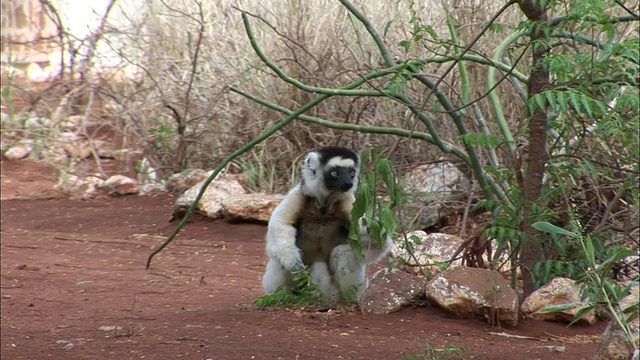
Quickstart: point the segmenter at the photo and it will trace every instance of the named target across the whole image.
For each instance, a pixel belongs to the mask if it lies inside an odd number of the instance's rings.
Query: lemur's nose
[[[341,190],[341,191],[345,192],[351,189],[353,185],[353,183],[351,182],[346,182],[342,184],[340,188]]]

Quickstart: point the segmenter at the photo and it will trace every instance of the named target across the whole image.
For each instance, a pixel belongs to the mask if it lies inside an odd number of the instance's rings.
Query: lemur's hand
[[[305,267],[302,261],[300,252],[297,248],[292,251],[288,251],[280,254],[279,259],[282,265],[286,270],[291,271]]]
[[[365,216],[362,216],[358,221],[359,229],[359,233],[360,241],[363,242],[370,240],[370,237],[368,229],[369,224]]]

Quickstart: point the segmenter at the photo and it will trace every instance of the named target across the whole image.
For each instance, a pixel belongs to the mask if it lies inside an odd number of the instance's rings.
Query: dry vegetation
[[[13,83],[13,97],[25,102],[23,109],[58,122],[67,115],[80,114],[99,122],[106,121],[125,147],[140,147],[154,166],[166,174],[188,167],[213,168],[230,153],[284,116],[230,92],[231,85],[292,110],[310,101],[311,95],[283,82],[260,61],[249,44],[238,9],[246,10],[260,19],[254,22],[257,41],[268,57],[293,77],[313,86],[336,87],[357,79],[366,72],[384,67],[379,52],[361,25],[337,2],[328,0],[313,2],[281,1],[230,1],[208,2],[167,0],[143,2],[116,1],[101,27],[86,39],[75,39],[63,31],[49,45],[77,49],[76,57],[65,57],[65,69],[47,89],[22,87]],[[290,178],[291,165],[301,153],[320,145],[341,144],[360,149],[377,144],[398,166],[436,161],[446,157],[436,147],[417,140],[341,131],[297,121],[243,156],[233,169],[250,172],[264,189],[278,189],[288,185],[279,180]],[[385,30],[384,42],[398,58],[443,52],[437,44],[414,47],[405,56],[399,42],[411,39],[411,11],[447,39],[445,5],[450,12],[464,43],[482,28],[497,6],[478,1],[418,2],[359,1],[355,3],[380,31]],[[312,109],[308,115],[337,122],[421,130],[421,125],[410,112],[390,99],[335,97]],[[516,130],[522,118],[522,102],[509,84],[499,86],[509,121]],[[433,114],[443,139],[457,144],[457,133],[446,114]],[[485,93],[484,68],[470,66],[471,97]],[[508,33],[504,31],[490,33],[473,49],[484,56]],[[459,74],[454,70],[444,81],[443,87],[451,99],[459,99]],[[431,64],[425,71],[427,76],[437,79],[443,65]],[[408,84],[407,91],[419,100],[425,89]],[[503,15],[499,21],[514,24],[520,21],[513,12]],[[46,6],[48,15],[57,20],[60,10]],[[478,105],[489,114],[486,101]]]

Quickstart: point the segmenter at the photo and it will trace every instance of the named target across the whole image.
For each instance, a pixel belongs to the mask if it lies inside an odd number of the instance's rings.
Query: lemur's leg
[[[284,285],[291,289],[291,285],[290,279],[288,273],[284,268],[280,261],[275,258],[270,258],[266,266],[265,272],[262,281],[262,285],[264,290],[266,294],[273,294],[280,285]]]
[[[309,267],[309,274],[311,279],[319,288],[326,297],[331,300],[339,300],[339,292],[338,288],[334,282],[328,266],[326,262],[316,262]]]
[[[343,296],[347,294],[352,294],[359,298],[365,286],[365,264],[354,251],[349,244],[343,244],[335,247],[332,252],[330,258],[330,269],[333,273],[337,284]]]

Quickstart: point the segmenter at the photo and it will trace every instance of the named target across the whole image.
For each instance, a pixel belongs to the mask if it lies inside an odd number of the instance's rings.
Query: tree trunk
[[[523,278],[524,296],[528,295],[532,292],[535,281],[532,270],[535,263],[544,259],[543,245],[537,231],[530,226],[536,221],[536,214],[532,213],[532,205],[540,200],[543,178],[548,155],[546,147],[547,110],[536,106],[534,111],[529,114],[528,137],[529,142],[528,149],[528,157],[526,161],[526,172],[522,192],[523,196],[522,223],[525,240],[520,249],[520,261]],[[547,89],[550,84],[549,74],[541,62],[547,48],[539,41],[544,38],[545,22],[547,18],[546,9],[540,6],[539,1],[521,0],[517,4],[530,21],[536,22],[536,26],[530,36],[533,48],[532,55],[532,66],[528,86],[528,95],[529,99],[533,96]]]

